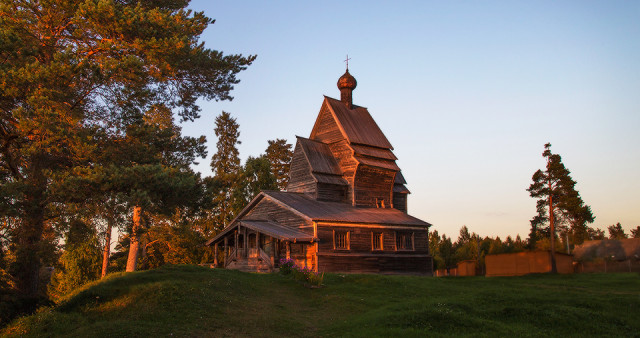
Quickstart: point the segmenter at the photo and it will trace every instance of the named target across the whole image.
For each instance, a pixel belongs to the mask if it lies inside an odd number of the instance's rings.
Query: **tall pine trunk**
[[[137,265],[137,261],[139,249],[139,245],[141,224],[141,206],[135,206],[133,210],[133,223],[132,230],[130,236],[130,244],[128,258],[126,268],[126,272],[132,272],[136,270]]]
[[[105,244],[103,252],[103,260],[102,267],[101,278],[105,277],[108,271],[109,260],[110,254],[111,236],[113,223],[113,217],[110,215],[108,215],[107,223],[107,227],[105,237]]]
[[[45,198],[46,180],[40,167],[39,157],[34,155],[36,166],[35,164],[26,179],[29,181],[30,189],[27,188],[26,207],[23,211],[22,224],[18,227],[17,235],[16,262],[15,266],[17,270],[14,274],[16,278],[17,286],[21,293],[31,296],[37,296],[39,292],[39,274],[42,263],[40,257],[42,253],[46,202]]]
[[[555,238],[554,215],[553,201],[552,196],[553,196],[552,183],[550,178],[551,174],[548,164],[547,168],[549,184],[549,210],[550,232],[550,253],[551,271],[552,275],[557,273],[557,269],[555,255]]]
[[[24,294],[31,296],[37,296],[39,289],[39,274],[41,263],[39,255],[41,251],[43,231],[44,227],[44,218],[41,210],[36,210],[23,220],[24,222],[19,231],[18,236],[18,247],[16,251],[16,264],[18,271],[16,271],[17,283],[18,289]]]

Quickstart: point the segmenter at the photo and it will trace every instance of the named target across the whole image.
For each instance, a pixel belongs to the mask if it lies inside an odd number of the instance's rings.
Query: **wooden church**
[[[286,192],[264,191],[257,195],[221,233],[206,243],[214,246],[216,261],[214,265],[233,269],[267,272],[277,268],[281,259],[292,259],[299,265],[320,272],[397,273],[432,274],[432,260],[428,245],[428,223],[407,214],[407,198],[409,191],[389,142],[366,108],[352,104],[352,93],[358,83],[348,70],[338,79],[341,100],[325,97],[309,139],[298,136],[290,168],[290,178]],[[224,261],[217,262],[220,255]]]

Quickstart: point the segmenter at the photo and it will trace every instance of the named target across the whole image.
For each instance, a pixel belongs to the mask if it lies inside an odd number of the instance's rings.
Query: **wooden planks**
[[[309,192],[315,194],[316,186],[316,182],[311,173],[311,168],[307,160],[302,147],[299,142],[296,145],[292,159],[289,176],[290,176],[289,182],[287,187],[287,191],[294,192]]]
[[[254,206],[242,219],[251,220],[266,220],[264,221],[276,220],[278,224],[294,228],[298,228],[302,226],[310,226],[313,224],[308,220],[304,219],[295,213],[273,202],[266,199],[263,199]]]
[[[395,175],[394,171],[383,170],[373,167],[361,165],[357,169],[354,181],[354,202],[355,206],[379,207],[388,208],[392,207],[392,192]]]

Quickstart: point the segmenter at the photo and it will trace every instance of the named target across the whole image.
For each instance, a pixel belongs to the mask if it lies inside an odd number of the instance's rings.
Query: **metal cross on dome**
[[[351,59],[347,56],[349,55],[347,54],[345,62],[346,62],[346,68],[348,71],[348,61]]]

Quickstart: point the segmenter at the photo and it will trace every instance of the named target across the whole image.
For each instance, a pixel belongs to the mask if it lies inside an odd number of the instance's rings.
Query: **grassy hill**
[[[156,270],[114,275],[80,289],[58,306],[21,319],[4,329],[2,335],[35,336],[268,336],[358,336],[497,335],[505,336],[588,335],[634,336],[640,334],[640,278],[638,274],[588,274],[555,276],[541,275],[507,278],[436,278],[404,276],[352,275],[326,274],[323,288],[309,289],[288,277],[277,274],[254,274],[192,266],[167,266]]]

